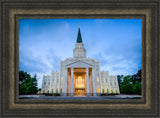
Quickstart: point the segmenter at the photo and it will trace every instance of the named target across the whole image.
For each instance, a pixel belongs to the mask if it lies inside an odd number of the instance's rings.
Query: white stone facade
[[[60,92],[60,88],[59,90],[60,86],[60,82],[58,81],[60,81],[59,76],[59,72],[55,72],[51,71],[51,76],[45,76],[44,74],[43,78],[42,83],[41,93],[59,93]]]
[[[107,71],[105,72],[101,72],[101,78],[100,76],[101,80],[101,93],[120,93],[119,88],[118,79],[117,81],[117,76],[109,76],[109,72]]]
[[[77,40],[77,42],[73,51],[73,58],[68,58],[62,61],[60,61],[60,68],[59,72],[51,72],[51,76],[43,76],[42,86],[41,91],[43,93],[61,93],[61,95],[66,96],[74,96],[78,95],[89,96],[96,96],[100,94],[101,93],[120,93],[119,88],[117,77],[118,76],[109,76],[109,72],[108,71],[104,72],[100,72],[100,62],[95,60],[91,58],[86,58],[86,50],[84,47],[84,43],[83,45],[80,32],[80,28],[79,30]]]

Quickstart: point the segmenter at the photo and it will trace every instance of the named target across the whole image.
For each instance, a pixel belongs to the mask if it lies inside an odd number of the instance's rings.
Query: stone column
[[[87,96],[89,96],[89,77],[88,68],[86,68],[86,76],[87,88]]]
[[[71,69],[71,96],[73,96],[73,66]]]
[[[97,91],[96,93],[96,88],[95,77],[94,68],[92,68],[92,75],[93,87],[93,96],[98,96],[96,95]]]
[[[64,83],[65,81],[64,85],[65,83],[64,90],[64,96],[67,96],[67,85],[68,73],[67,75],[68,71],[67,73],[68,69],[66,67],[65,69],[65,79]]]

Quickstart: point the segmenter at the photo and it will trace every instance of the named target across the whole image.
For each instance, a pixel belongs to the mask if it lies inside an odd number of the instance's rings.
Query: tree
[[[129,76],[131,75],[125,76],[121,79],[123,79],[123,82],[119,84],[120,86],[119,85],[120,89],[120,92],[126,94],[141,94],[141,68],[136,74]],[[118,76],[116,77],[120,79],[121,77],[122,76]]]
[[[124,76],[122,75],[118,75],[117,77],[119,85],[120,87],[122,84],[122,80]]]
[[[141,69],[139,70],[138,71],[136,74],[132,75],[131,80],[131,82],[135,84],[135,83],[137,80],[140,84],[141,82]]]
[[[135,94],[141,94],[141,85],[138,80],[137,82],[136,80],[134,87],[135,85]]]
[[[121,88],[123,77],[125,76],[121,75],[118,75],[117,77],[120,90],[121,92]]]
[[[37,82],[36,75],[33,76],[35,77],[31,77],[31,75],[26,72],[22,71],[19,71],[19,94],[36,94],[38,91]]]
[[[133,92],[133,84],[131,84],[131,80],[129,74],[127,77],[126,75],[123,79],[123,82],[120,89],[121,89],[121,93],[130,94],[134,93]]]
[[[38,91],[41,91],[41,88],[39,88]]]

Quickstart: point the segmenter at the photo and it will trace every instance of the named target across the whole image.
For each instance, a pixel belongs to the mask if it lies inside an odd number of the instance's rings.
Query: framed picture
[[[67,99],[77,99],[82,100],[87,99],[101,99],[99,100],[106,99],[141,99],[141,82],[142,38],[142,19],[19,19],[18,23],[19,25],[19,98],[22,99],[54,99],[58,100]],[[26,73],[31,73],[32,77],[27,75],[30,75]],[[125,53],[127,49],[129,53]],[[116,33],[118,35],[112,35]]]
[[[1,1],[1,56],[1,88],[1,117],[85,117],[151,117],[159,117],[159,72],[159,61],[159,44],[158,39],[159,35],[158,31],[159,31],[158,23],[159,19],[158,11],[159,1],[148,1],[144,0],[140,1],[107,1],[109,0],[103,1],[57,1],[53,0],[49,1],[18,1]],[[99,30],[105,28],[107,22],[112,22],[112,23],[107,32],[112,31],[113,26],[117,27],[121,23],[123,24],[119,27],[124,27],[123,20],[127,20],[128,24],[132,19],[135,23],[138,19],[140,28],[133,31],[134,36],[129,35],[129,29],[121,31],[119,30],[119,34],[127,33],[129,37],[141,37],[140,40],[130,41],[124,39],[120,42],[116,42],[117,38],[112,43],[115,43],[108,49],[123,50],[118,44],[125,46],[128,42],[134,51],[139,49],[140,58],[137,58],[141,69],[141,97],[134,99],[118,99],[114,98],[110,99],[103,95],[115,94],[119,94],[120,90],[117,76],[111,76],[113,72],[111,71],[111,75],[105,70],[107,72],[101,72],[100,67],[103,68],[104,63],[101,60],[105,57],[100,57],[100,55],[95,56],[90,53],[95,52],[101,47],[105,47],[107,39],[101,34],[99,35],[95,35],[98,30],[100,34],[107,29]],[[31,73],[33,68],[43,70],[45,72],[53,70],[50,75],[36,74],[42,79],[38,83],[41,88],[40,93],[47,95],[51,94],[63,96],[65,99],[56,99],[60,97],[44,97],[44,99],[21,99],[20,95],[29,92],[29,88],[24,90],[22,85],[23,81],[20,81],[21,74],[25,74],[18,72],[22,70],[26,71],[28,69]],[[41,64],[42,59],[36,57],[35,54],[44,55],[43,51],[46,52],[49,48],[59,50],[56,52],[50,50],[50,56],[44,57],[48,59],[44,64]],[[71,37],[65,39],[65,43],[63,43],[65,36],[65,29],[61,28],[64,22],[69,24],[74,32],[67,31],[72,34]],[[57,55],[60,54],[62,56],[57,56],[55,67],[50,66],[49,59],[51,59],[52,53]],[[92,38],[92,45],[89,45],[85,38],[88,36],[90,38],[101,36],[101,41],[96,42]],[[50,31],[42,34],[39,27],[44,29],[43,24]],[[90,37],[87,31],[90,28],[97,29],[101,28],[91,33],[92,37]],[[132,55],[134,54],[125,47],[123,52]],[[102,84],[109,82],[110,89],[103,87]],[[73,57],[67,58],[70,54],[68,50],[73,51]],[[39,41],[34,39],[34,34],[39,37]],[[25,25],[32,25],[27,29],[23,29]],[[119,20],[118,24],[114,24],[114,20]],[[50,39],[45,37],[46,34],[50,35]],[[112,33],[109,38],[115,39]],[[86,58],[88,55],[96,59]],[[102,76],[110,78],[102,80]],[[47,63],[50,68],[44,68]],[[95,27],[95,20],[99,26]],[[139,47],[135,47],[133,46],[138,43]],[[33,81],[36,76],[30,77]],[[131,29],[132,29],[131,25],[126,25]],[[71,48],[71,44],[75,45],[75,47]],[[117,49],[112,47],[114,45],[118,47]],[[131,69],[125,71],[127,74]],[[133,87],[135,82],[131,81]],[[85,52],[91,50],[89,54]],[[95,60],[100,58],[100,62]],[[128,90],[132,86],[127,86]],[[131,61],[132,64],[137,62]],[[60,67],[59,71],[55,70]],[[36,23],[38,27],[34,27]],[[53,45],[49,41],[53,41]],[[102,48],[101,52],[106,48]],[[78,96],[78,100],[74,98]],[[37,33],[35,28],[38,28]],[[104,41],[105,43],[98,43]],[[34,49],[35,53],[32,55]],[[30,59],[26,57],[31,56]],[[59,37],[63,40],[60,41]],[[38,61],[40,64],[37,66]],[[52,32],[52,26],[54,27]],[[93,51],[94,44],[95,46]]]

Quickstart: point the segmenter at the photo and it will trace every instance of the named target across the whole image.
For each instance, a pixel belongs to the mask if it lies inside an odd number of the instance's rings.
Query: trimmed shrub
[[[43,95],[48,96],[52,96],[52,94],[48,93],[43,93]]]
[[[99,95],[101,96],[105,96],[116,95],[120,95],[117,93],[103,93]]]
[[[60,96],[60,94],[58,93],[53,93],[52,96]]]
[[[43,93],[43,95],[48,96],[60,96],[60,94],[58,93]]]

